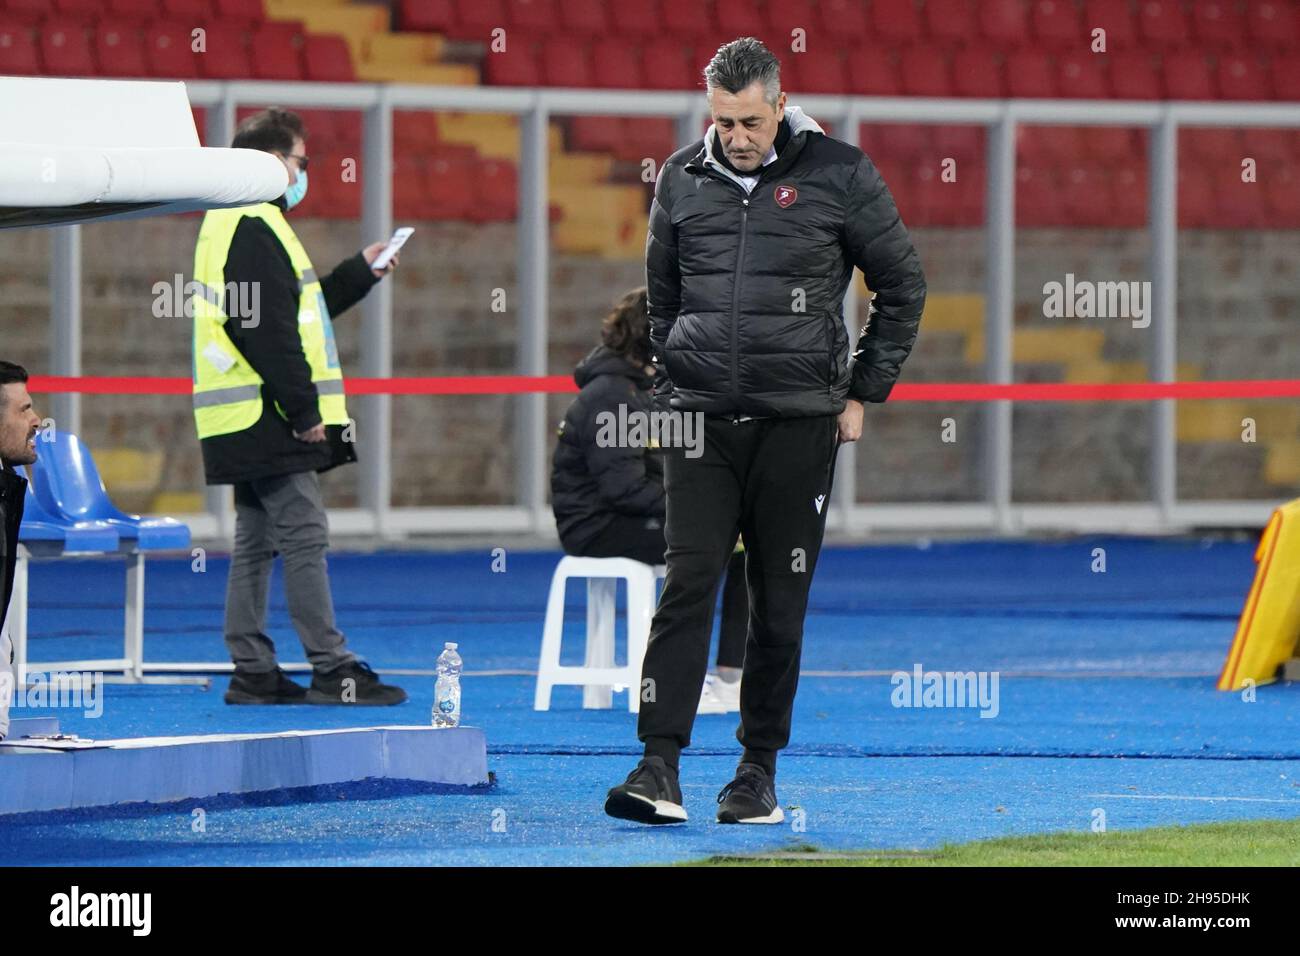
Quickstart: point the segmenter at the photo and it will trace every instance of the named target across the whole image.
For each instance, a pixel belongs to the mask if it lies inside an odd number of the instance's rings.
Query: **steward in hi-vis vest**
[[[304,471],[322,471],[356,460],[354,430],[350,426],[332,318],[358,301],[378,281],[359,252],[328,275],[318,277],[307,254],[284,215],[284,198],[271,203],[206,212],[197,242],[191,301],[193,312],[193,406],[208,484],[224,484]],[[323,423],[326,441],[310,442],[295,438]]]

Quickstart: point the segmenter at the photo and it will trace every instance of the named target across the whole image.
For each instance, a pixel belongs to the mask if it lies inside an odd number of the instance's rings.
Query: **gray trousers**
[[[336,626],[327,572],[328,526],[317,473],[307,472],[235,484],[236,532],[227,589],[224,629],[225,641],[237,669],[251,673],[268,672],[276,668],[275,645],[266,632],[269,579],[277,552],[283,559],[285,589],[290,616],[311,665],[315,670],[329,670],[355,658]]]

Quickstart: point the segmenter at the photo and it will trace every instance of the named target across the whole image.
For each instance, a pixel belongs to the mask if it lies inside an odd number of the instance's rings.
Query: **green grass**
[[[890,850],[853,853],[823,851],[812,845],[791,846],[788,850],[748,856],[719,856],[688,865],[721,866],[1218,866],[1300,866],[1300,819],[1233,822],[1098,833],[1074,832],[1005,838],[961,844],[947,844],[933,851]]]

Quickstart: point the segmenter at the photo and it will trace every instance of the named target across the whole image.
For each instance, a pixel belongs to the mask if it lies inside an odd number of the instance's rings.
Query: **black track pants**
[[[836,416],[764,419],[735,423],[728,419],[706,418],[702,456],[690,459],[681,447],[665,451],[667,577],[653,622],[643,669],[638,733],[648,755],[658,755],[676,767],[680,750],[688,745],[707,664],[713,610],[718,583],[739,531],[745,543],[750,616],[741,689],[741,722],[737,735],[747,759],[774,770],[776,753],[788,743],[799,670],[803,626],[810,586],[822,540],[838,443]]]

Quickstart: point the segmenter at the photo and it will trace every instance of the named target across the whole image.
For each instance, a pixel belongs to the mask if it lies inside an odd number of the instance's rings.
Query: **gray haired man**
[[[797,107],[787,106],[776,56],[752,37],[721,46],[704,72],[713,123],[704,138],[667,158],[656,184],[646,254],[651,340],[661,372],[655,393],[658,405],[705,415],[704,451],[698,458],[665,450],[667,577],[643,665],[638,733],[646,755],[627,780],[607,794],[607,814],[650,824],[685,821],[678,776],[679,753],[687,746],[706,670],[714,595],[738,531],[746,544],[750,618],[741,686],[739,740],[744,749],[736,775],[718,796],[721,823],[779,823],[784,817],[773,788],[777,754],[789,741],[808,594],[822,540],[838,445],[861,437],[865,403],[885,402],[915,341],[927,286],[916,253],[881,174],[859,149],[829,137]],[[856,266],[874,293],[869,320],[851,357],[843,321],[843,298]]]

